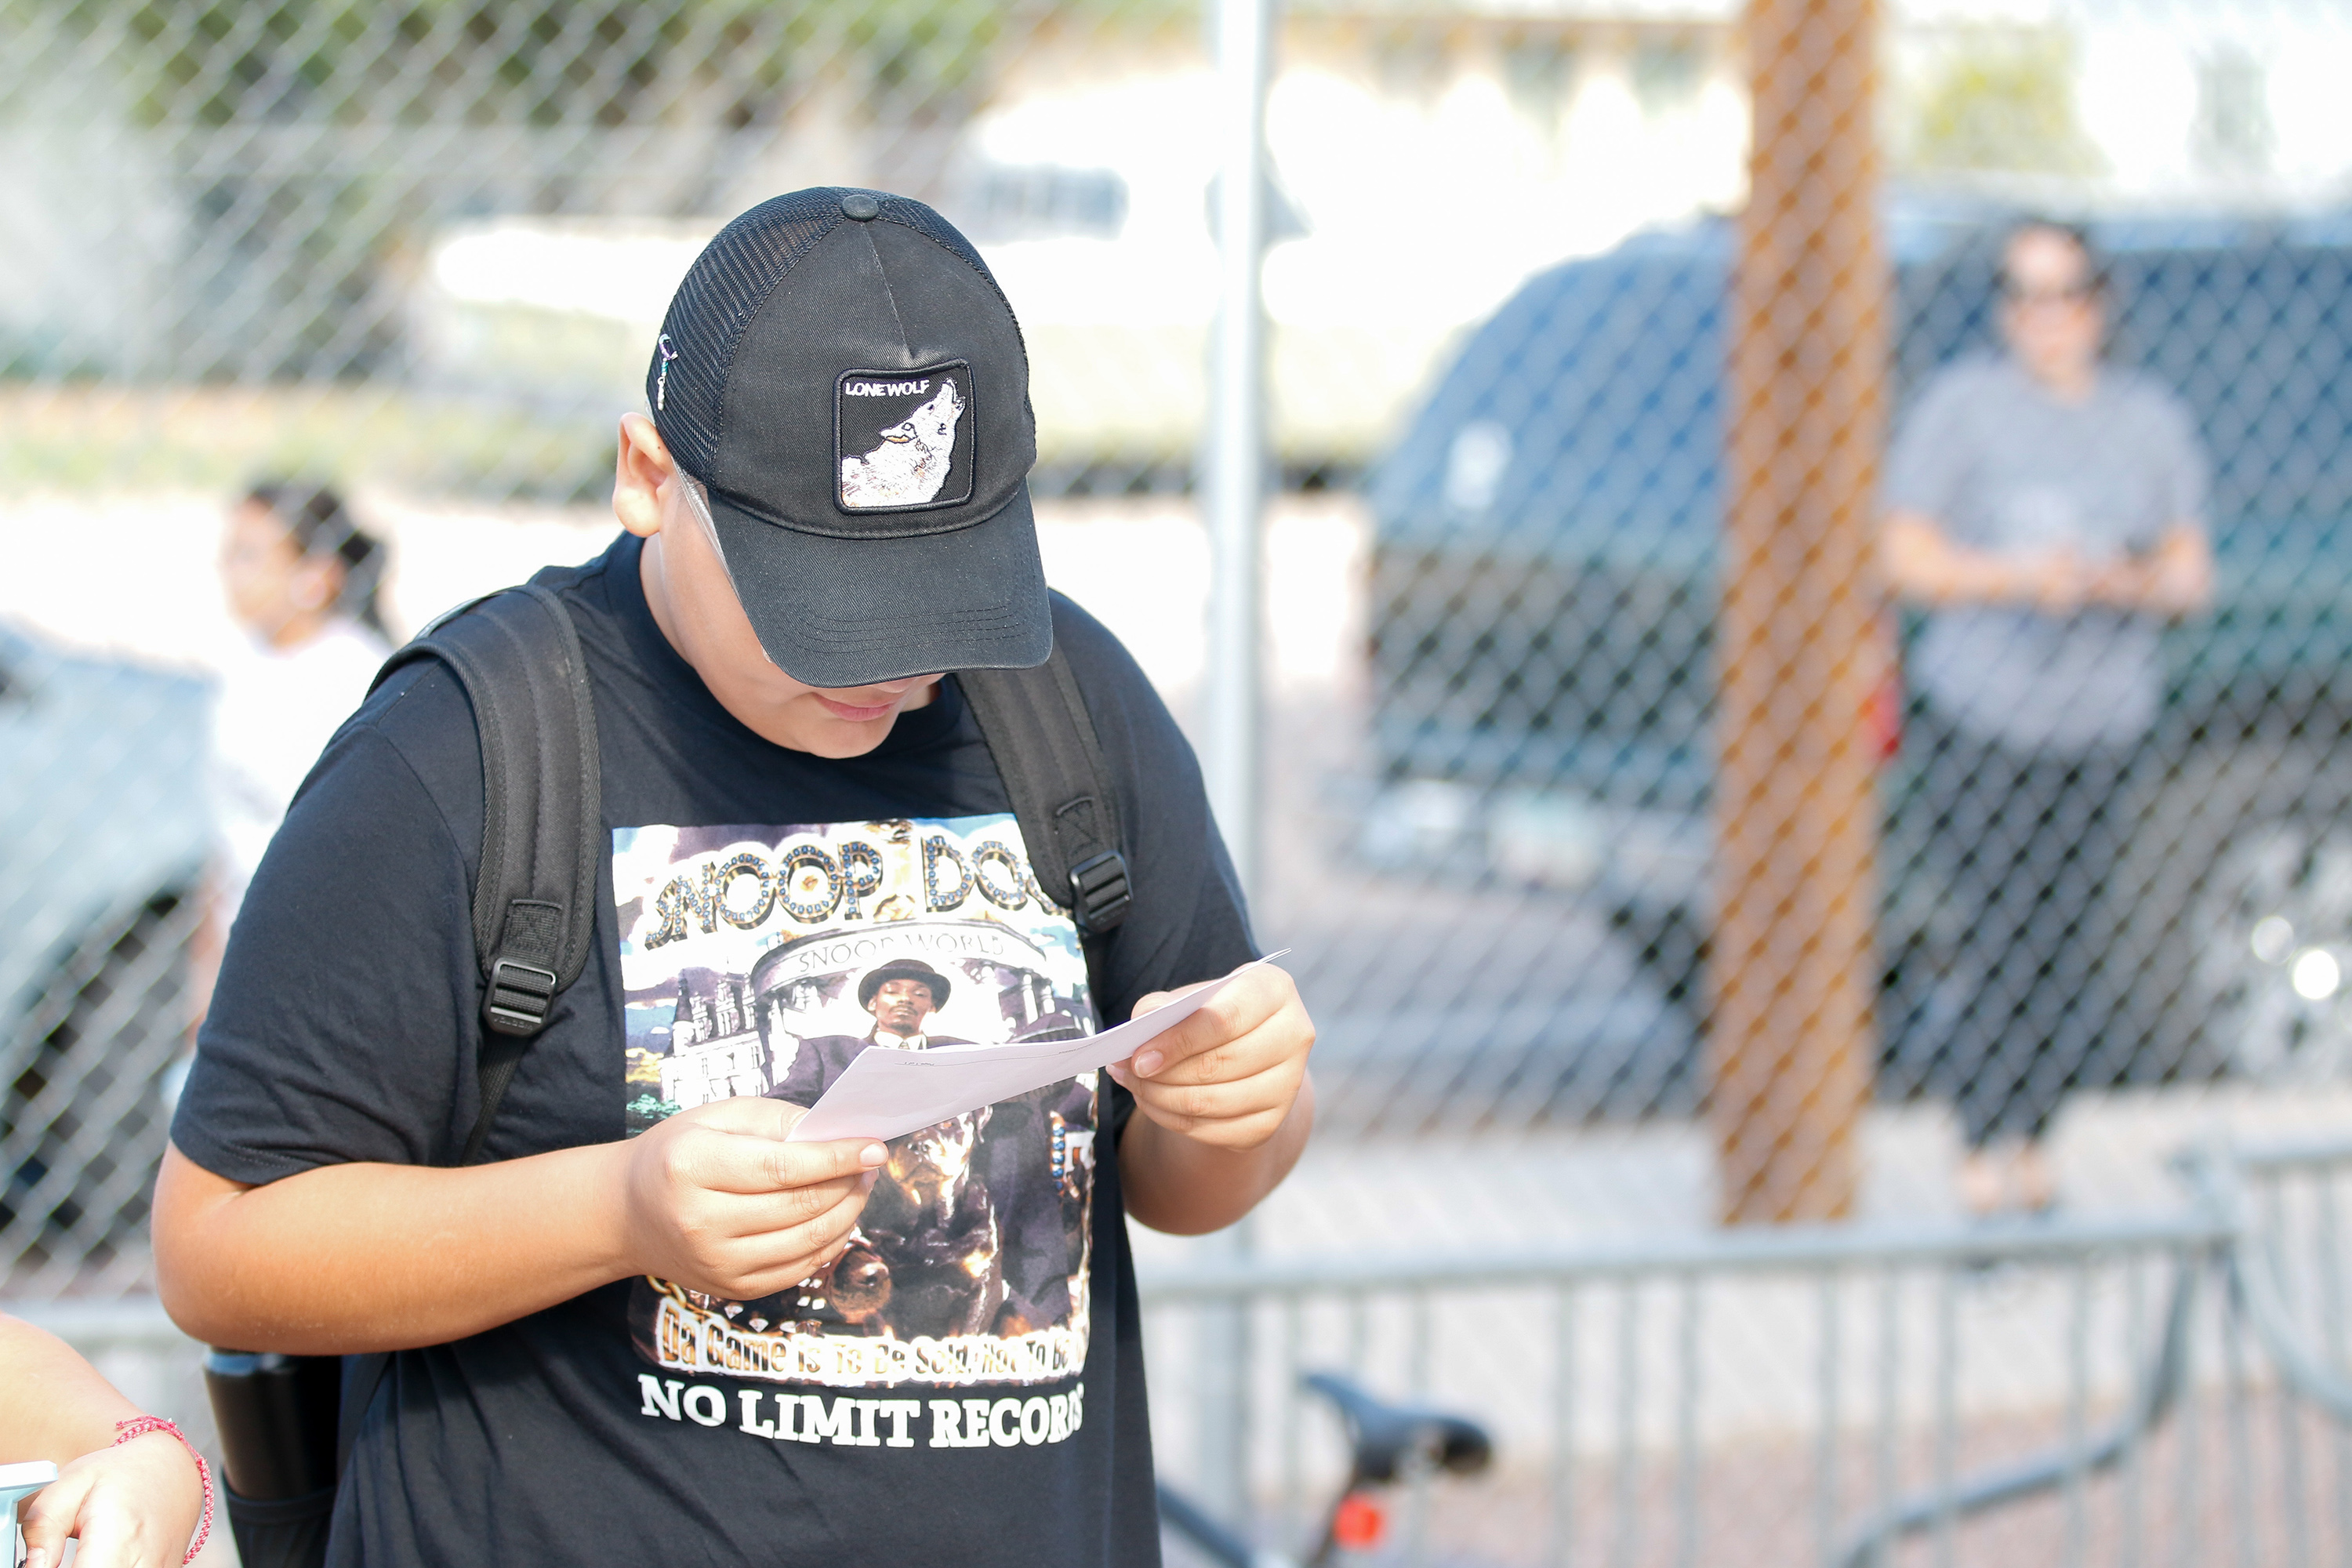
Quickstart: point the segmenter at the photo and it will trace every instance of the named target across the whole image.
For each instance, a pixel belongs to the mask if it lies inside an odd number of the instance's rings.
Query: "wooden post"
[[[1854,1134],[1874,1068],[1876,764],[1867,712],[1885,669],[1869,564],[1886,357],[1886,276],[1876,237],[1874,0],[1750,0],[1748,19],[1754,124],[1749,200],[1741,225],[1733,302],[1727,520],[1719,639],[1719,910],[1712,947],[1714,1117],[1719,1139],[1722,1213],[1727,1224],[1826,1220],[1851,1214],[1859,1173]]]

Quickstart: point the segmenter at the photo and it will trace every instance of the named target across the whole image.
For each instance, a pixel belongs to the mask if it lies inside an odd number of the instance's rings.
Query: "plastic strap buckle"
[[[1127,865],[1121,853],[1111,851],[1097,855],[1072,868],[1070,877],[1074,893],[1073,914],[1081,931],[1091,933],[1117,925],[1132,901]]]
[[[490,1030],[510,1036],[532,1036],[543,1026],[559,987],[556,974],[549,970],[501,958],[493,964],[484,1014]]]

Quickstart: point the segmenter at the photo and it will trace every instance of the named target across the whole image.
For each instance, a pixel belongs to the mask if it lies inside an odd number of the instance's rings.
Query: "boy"
[[[595,563],[547,575],[577,625],[593,689],[609,841],[592,957],[525,1055],[488,1134],[489,1163],[448,1169],[475,1119],[483,992],[468,916],[485,811],[479,740],[461,687],[434,663],[401,669],[339,734],[286,819],[240,915],[157,1192],[158,1279],[175,1321],[209,1342],[302,1353],[398,1351],[369,1408],[334,1513],[331,1563],[938,1561],[1128,1564],[1157,1561],[1157,1528],[1126,1216],[1185,1234],[1232,1223],[1286,1175],[1311,1128],[1310,1025],[1286,976],[1261,967],[1129,1062],[899,1142],[786,1143],[800,1107],[774,1097],[808,1045],[874,1031],[860,998],[921,964],[946,981],[923,1036],[1000,1043],[1115,1021],[1254,956],[1244,910],[1187,746],[1124,649],[1043,584],[1024,478],[1035,452],[1019,328],[977,253],[927,206],[876,193],[819,189],[776,198],[730,224],[682,281],[647,374],[652,414],[622,420],[614,505],[625,533]],[[1042,664],[1059,635],[1118,793],[1135,902],[1124,923],[1083,951],[1062,889],[1039,888],[988,751],[950,671]]]

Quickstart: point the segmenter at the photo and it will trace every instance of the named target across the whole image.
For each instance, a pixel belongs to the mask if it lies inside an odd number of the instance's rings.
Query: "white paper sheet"
[[[1128,1058],[1153,1038],[1191,1015],[1245,972],[1283,955],[1280,952],[1252,963],[1148,1015],[1084,1038],[1006,1045],[940,1047],[916,1052],[874,1047],[859,1053],[787,1137],[796,1142],[861,1138],[887,1141],[961,1114]]]

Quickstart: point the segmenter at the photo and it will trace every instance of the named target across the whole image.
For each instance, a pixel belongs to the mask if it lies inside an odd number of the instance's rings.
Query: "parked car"
[[[134,1268],[167,1115],[166,1075],[182,1047],[186,1021],[185,953],[209,833],[202,784],[205,749],[205,686],[193,678],[70,652],[0,623],[0,1258],[15,1266],[14,1288],[44,1265],[88,1279],[89,1270]]]
[[[1375,746],[1382,783],[1362,844],[1374,859],[1483,852],[1489,871],[1601,898],[1675,997],[1696,1001],[1710,922],[1713,659],[1731,235],[1718,223],[1642,239],[1537,277],[1474,335],[1373,476]],[[2347,1063],[2346,983],[2352,983],[2352,223],[2180,219],[2094,226],[2114,266],[2116,359],[2140,365],[2188,403],[2211,456],[2219,595],[2212,611],[2168,631],[2163,759],[2133,838],[2116,955],[2132,983],[2126,1078],[2323,1072]],[[1882,1093],[1911,1093],[1937,1080],[1940,1026],[1959,1001],[1938,978],[1951,910],[1906,813],[1915,771],[1900,754],[1884,773]],[[1988,348],[2002,221],[1990,213],[1953,221],[1898,213],[1888,226],[1897,271],[1895,405],[1932,370],[1968,349]]]

